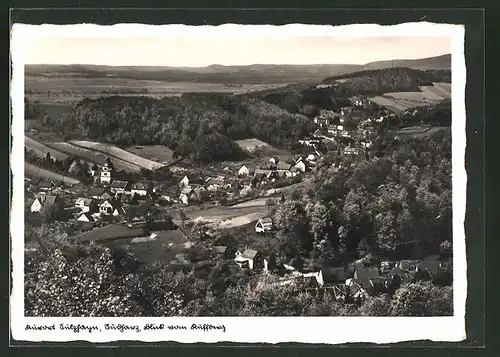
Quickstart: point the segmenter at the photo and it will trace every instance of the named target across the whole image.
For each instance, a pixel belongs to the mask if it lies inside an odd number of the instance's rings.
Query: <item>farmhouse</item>
[[[279,163],[280,161],[278,157],[272,157],[269,159],[269,163],[275,165]]]
[[[247,268],[251,270],[258,269],[263,269],[269,265],[264,262],[264,259],[260,253],[256,250],[249,249],[245,249],[243,252],[239,251],[236,252],[234,262],[241,268]]]
[[[294,167],[299,171],[301,172],[305,172],[309,169],[309,165],[308,164],[303,158],[299,158],[296,163]]]
[[[129,186],[129,183],[126,181],[115,180],[111,183],[110,188],[111,192],[115,194],[119,193],[123,193],[128,190]]]
[[[146,196],[152,193],[152,190],[151,185],[147,184],[149,183],[140,182],[138,183],[134,183],[131,187],[131,193],[140,196]]]
[[[238,175],[242,176],[246,176],[250,174],[250,170],[246,167],[248,166],[243,165],[239,170],[238,173]]]
[[[342,125],[331,125],[333,126],[329,126],[327,130],[330,135],[340,135],[344,130],[344,126]]]
[[[33,202],[31,206],[31,212],[39,212],[41,211],[43,207],[48,207],[53,206],[56,202],[60,202],[62,201],[60,197],[56,195],[41,195],[40,197],[36,198]]]
[[[99,197],[100,200],[108,200],[113,198],[114,196],[108,191],[104,191]]]
[[[273,224],[271,218],[264,218],[258,220],[255,226],[255,232],[258,233],[263,233],[271,231],[273,227]]]
[[[213,254],[217,257],[225,258],[227,253],[227,246],[212,246],[212,248],[211,249]]]
[[[75,202],[75,207],[78,208],[84,213],[92,211],[91,213],[95,212],[97,209],[97,205],[95,201],[93,199],[89,198],[78,198]]]
[[[116,200],[110,199],[112,200],[107,200],[100,204],[99,207],[99,212],[104,215],[110,215],[117,216],[121,213],[124,213],[123,207],[121,206],[121,202]]]

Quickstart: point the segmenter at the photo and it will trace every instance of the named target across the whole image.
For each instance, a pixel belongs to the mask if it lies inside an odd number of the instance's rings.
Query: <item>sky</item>
[[[25,64],[86,64],[120,66],[161,66],[184,67],[202,67],[215,64],[224,65],[275,64],[363,64],[375,61],[398,59],[417,59],[451,53],[451,39],[447,37],[333,37],[306,36],[268,37],[259,36],[251,37],[209,36],[201,37],[189,36],[106,38],[102,37],[41,37],[31,36],[24,40]]]

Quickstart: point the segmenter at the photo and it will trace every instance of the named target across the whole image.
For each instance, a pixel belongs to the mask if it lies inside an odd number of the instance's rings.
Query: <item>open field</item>
[[[271,147],[269,144],[257,139],[253,138],[249,139],[247,139],[239,140],[235,141],[238,146],[244,150],[246,150],[250,152],[254,151],[257,148],[267,148]]]
[[[133,146],[126,148],[127,151],[147,159],[164,164],[174,161],[172,157],[173,151],[167,147],[160,145],[148,145],[146,146]]]
[[[416,137],[423,137],[430,136],[442,130],[446,130],[449,129],[445,127],[441,127],[419,126],[413,126],[411,127],[407,127],[399,130],[394,133],[397,135],[409,136]]]
[[[184,252],[192,245],[190,241],[187,240],[181,230],[177,229],[176,230],[158,231],[152,232],[157,235],[154,239],[149,236],[130,237],[119,239],[106,243],[109,246],[128,246],[132,251],[138,260],[145,264],[149,264],[162,263],[167,264],[174,260],[176,255]]]
[[[147,159],[124,150],[112,145],[97,142],[87,141],[70,141],[70,143],[74,145],[79,147],[96,151],[112,156],[120,160],[139,166],[139,167],[151,170],[163,167],[164,165]]]
[[[255,199],[231,207],[223,206],[215,206],[205,209],[195,206],[186,208],[185,211],[189,218],[197,223],[206,224],[211,227],[214,228],[224,229],[237,227],[254,222],[261,218],[266,217],[269,213],[268,209],[265,203],[265,199]]]
[[[30,100],[37,100],[42,103],[53,104],[65,104],[78,101],[86,97],[93,98],[105,95],[135,95],[159,97],[177,95],[194,92],[225,92],[239,94],[259,90],[270,89],[283,86],[285,84],[236,84],[214,83],[182,82],[170,82],[150,80],[141,80],[111,77],[103,78],[59,77],[31,76],[25,76],[25,86],[27,95]]]
[[[47,152],[50,152],[51,157],[55,158],[59,160],[65,160],[68,156],[67,154],[61,151],[57,150],[57,148],[52,148],[37,141],[27,136],[25,136],[25,147],[29,150],[31,150],[43,157],[47,156]]]
[[[66,184],[74,185],[81,183],[76,179],[46,170],[25,162],[25,176],[29,178],[39,178],[43,179],[63,182]]]
[[[100,152],[76,146],[66,142],[56,142],[54,143],[46,143],[50,148],[54,148],[71,156],[76,157],[82,159],[91,163],[95,163],[102,166],[105,162],[108,156]],[[140,172],[140,167],[138,166],[111,156],[111,161],[117,170],[124,170],[128,172]]]
[[[409,108],[437,103],[443,100],[451,98],[451,83],[444,83],[438,82],[431,86],[423,86],[419,87],[423,92],[402,92],[386,93],[382,96],[377,96],[369,98],[372,101],[382,106],[384,106],[396,112],[401,112]]]

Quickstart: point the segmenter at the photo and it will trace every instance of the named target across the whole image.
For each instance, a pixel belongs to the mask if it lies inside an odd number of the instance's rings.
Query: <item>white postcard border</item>
[[[106,342],[128,340],[149,342],[174,341],[187,343],[202,342],[278,343],[289,342],[332,344],[351,342],[389,343],[416,340],[447,341],[452,342],[465,340],[465,310],[467,291],[465,236],[464,223],[465,218],[467,178],[465,167],[466,128],[465,99],[466,74],[464,48],[465,29],[463,25],[439,24],[420,22],[391,26],[369,25],[326,26],[294,24],[284,26],[227,24],[219,26],[207,26],[122,24],[110,26],[101,26],[89,24],[71,25],[34,25],[14,24],[11,33],[11,53],[13,65],[13,74],[11,82],[11,95],[13,111],[11,165],[13,177],[13,201],[11,207],[11,252],[13,268],[10,308],[11,333],[14,340],[39,342],[44,341],[59,342],[81,340],[95,342]],[[254,317],[178,318],[33,318],[24,316],[24,182],[24,74],[23,39],[29,36],[62,37],[150,37],[175,35],[208,36],[350,36],[360,37],[381,36],[449,36],[452,40],[452,152],[454,279],[454,316],[450,317]],[[170,329],[137,333],[133,331],[105,330],[105,324],[123,324],[142,327],[149,323],[164,324],[168,326],[186,326],[187,330]],[[60,329],[61,324],[96,326],[99,330],[82,330],[76,334],[72,329]],[[192,324],[224,325],[226,331],[216,330],[191,329]],[[55,325],[56,331],[46,330],[34,331],[25,329],[27,324],[36,325]]]

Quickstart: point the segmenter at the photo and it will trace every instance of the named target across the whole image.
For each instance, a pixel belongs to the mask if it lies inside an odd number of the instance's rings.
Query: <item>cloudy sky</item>
[[[207,37],[184,36],[109,38],[99,37],[85,38],[41,37],[31,36],[24,41],[25,63],[30,64],[86,64],[107,65],[197,67],[215,64],[228,65],[270,64],[363,64],[374,61],[397,59],[417,59],[451,53],[451,41],[449,37],[321,37],[314,36],[246,37],[213,36]]]

